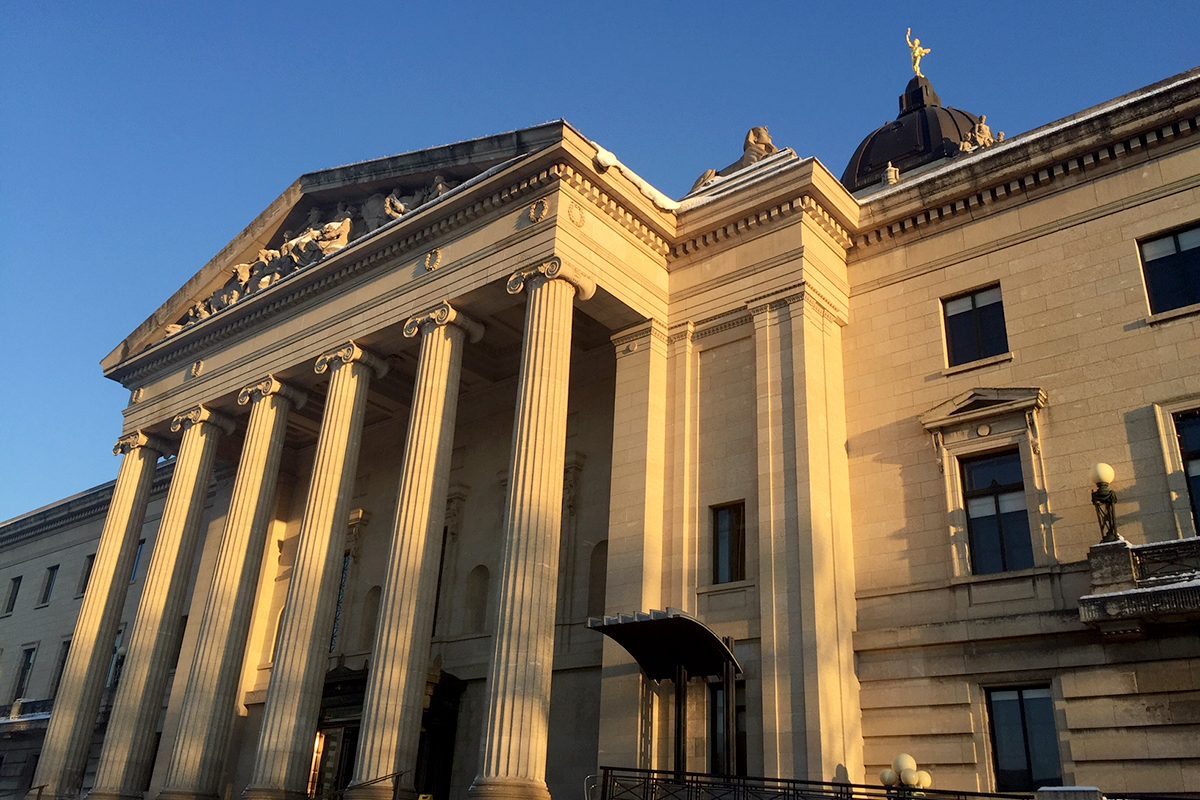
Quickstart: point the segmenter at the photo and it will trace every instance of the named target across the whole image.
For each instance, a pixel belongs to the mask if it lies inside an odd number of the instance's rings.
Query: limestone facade
[[[1200,404],[1200,305],[1151,310],[1139,243],[1200,225],[1200,70],[851,194],[821,163],[751,134],[754,151],[674,202],[565,122],[303,176],[103,361],[104,374],[128,387],[117,483],[0,525],[0,594],[22,579],[0,628],[0,701],[18,700],[0,722],[0,793],[38,788],[53,797],[184,798],[416,797],[567,798],[601,765],[671,768],[672,689],[646,681],[627,652],[587,627],[587,618],[677,607],[731,639],[744,671],[738,702],[746,774],[871,783],[898,751],[912,752],[941,788],[996,790],[1000,696],[1050,698],[1040,731],[1062,782],[1119,791],[1180,791],[1200,785],[1200,661],[1197,535],[1176,425]],[[1004,349],[958,363],[948,353],[948,313],[1001,300]],[[694,679],[687,694],[689,769],[715,769],[713,686]],[[1087,472],[1099,460],[1115,466],[1120,541],[1100,546]],[[1011,568],[985,569],[980,498],[1024,534],[1000,548]],[[991,457],[1020,479],[1002,492],[970,483]],[[114,644],[137,683],[113,681]],[[56,564],[57,585],[43,605],[39,581]],[[71,595],[94,552],[89,592]]]

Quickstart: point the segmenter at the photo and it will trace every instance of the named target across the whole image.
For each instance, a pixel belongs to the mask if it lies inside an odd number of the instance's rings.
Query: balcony
[[[1200,538],[1195,537],[1142,545],[1133,545],[1118,537],[1113,541],[1102,542],[1090,548],[1088,557],[1093,592],[1080,598],[1079,613],[1081,621],[1101,631],[1106,638],[1140,638],[1146,634],[1147,626],[1200,622]]]

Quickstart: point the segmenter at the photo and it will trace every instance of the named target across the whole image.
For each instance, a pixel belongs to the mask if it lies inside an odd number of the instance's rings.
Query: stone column
[[[232,433],[232,422],[202,405],[174,417],[170,430],[184,432],[136,616],[128,652],[106,732],[94,789],[90,796],[98,800],[141,798],[154,755],[154,739],[176,643],[181,635],[181,617],[187,597],[186,591],[200,534],[204,503],[221,432]]]
[[[346,797],[391,799],[395,784],[401,797],[415,797],[414,780],[425,693],[452,446],[454,435],[464,338],[478,341],[484,329],[444,302],[409,319],[404,326],[405,337],[422,336],[397,502],[392,542],[375,637],[354,775],[350,785],[368,784],[348,791]],[[396,780],[379,780],[398,773]]]
[[[252,404],[239,467],[214,573],[200,626],[196,652],[189,671],[180,714],[179,734],[174,744],[163,790],[158,798],[218,798],[222,767],[236,705],[237,683],[245,651],[257,579],[274,506],[275,491],[289,410],[303,406],[305,396],[270,375],[260,382],[244,388],[237,397],[240,405]]]
[[[501,564],[493,652],[488,675],[488,704],[480,769],[469,793],[476,798],[548,799],[545,779],[564,465],[573,304],[575,298],[587,299],[596,291],[594,281],[564,265],[557,259],[515,273],[508,282],[508,292],[515,294],[527,288],[528,296],[509,475],[504,550]]]
[[[79,793],[116,634],[129,583],[158,458],[169,449],[164,443],[140,431],[121,437],[114,448],[114,454],[124,455],[77,623],[32,785],[46,787],[29,793],[47,798],[75,798]]]
[[[250,798],[305,798],[319,710],[322,682],[328,666],[328,649],[345,538],[345,526],[357,463],[370,376],[382,377],[387,371],[386,362],[352,342],[317,359],[315,372],[331,374],[296,557],[282,621],[278,649],[269,687],[252,778],[243,796]]]

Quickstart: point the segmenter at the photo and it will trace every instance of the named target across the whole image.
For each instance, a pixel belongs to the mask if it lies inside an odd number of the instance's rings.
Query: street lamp
[[[930,788],[932,784],[932,776],[927,770],[917,770],[917,763],[911,755],[902,753],[895,758],[890,768],[885,768],[880,774],[880,780],[883,785],[901,797],[909,796],[916,790]]]
[[[1117,525],[1115,514],[1115,504],[1118,498],[1109,486],[1115,477],[1115,470],[1107,463],[1096,463],[1092,469],[1091,478],[1097,488],[1091,492],[1091,499],[1096,511],[1098,522],[1102,536],[1101,542],[1114,542],[1118,540]]]

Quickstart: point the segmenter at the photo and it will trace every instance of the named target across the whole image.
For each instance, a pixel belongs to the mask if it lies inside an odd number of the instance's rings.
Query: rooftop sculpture
[[[931,49],[921,47],[921,40],[918,38],[914,40],[911,36],[911,27],[907,29],[906,38],[907,43],[911,51],[912,67],[914,72],[917,77],[925,77],[921,71],[920,67],[921,61],[924,57],[931,53]]]

